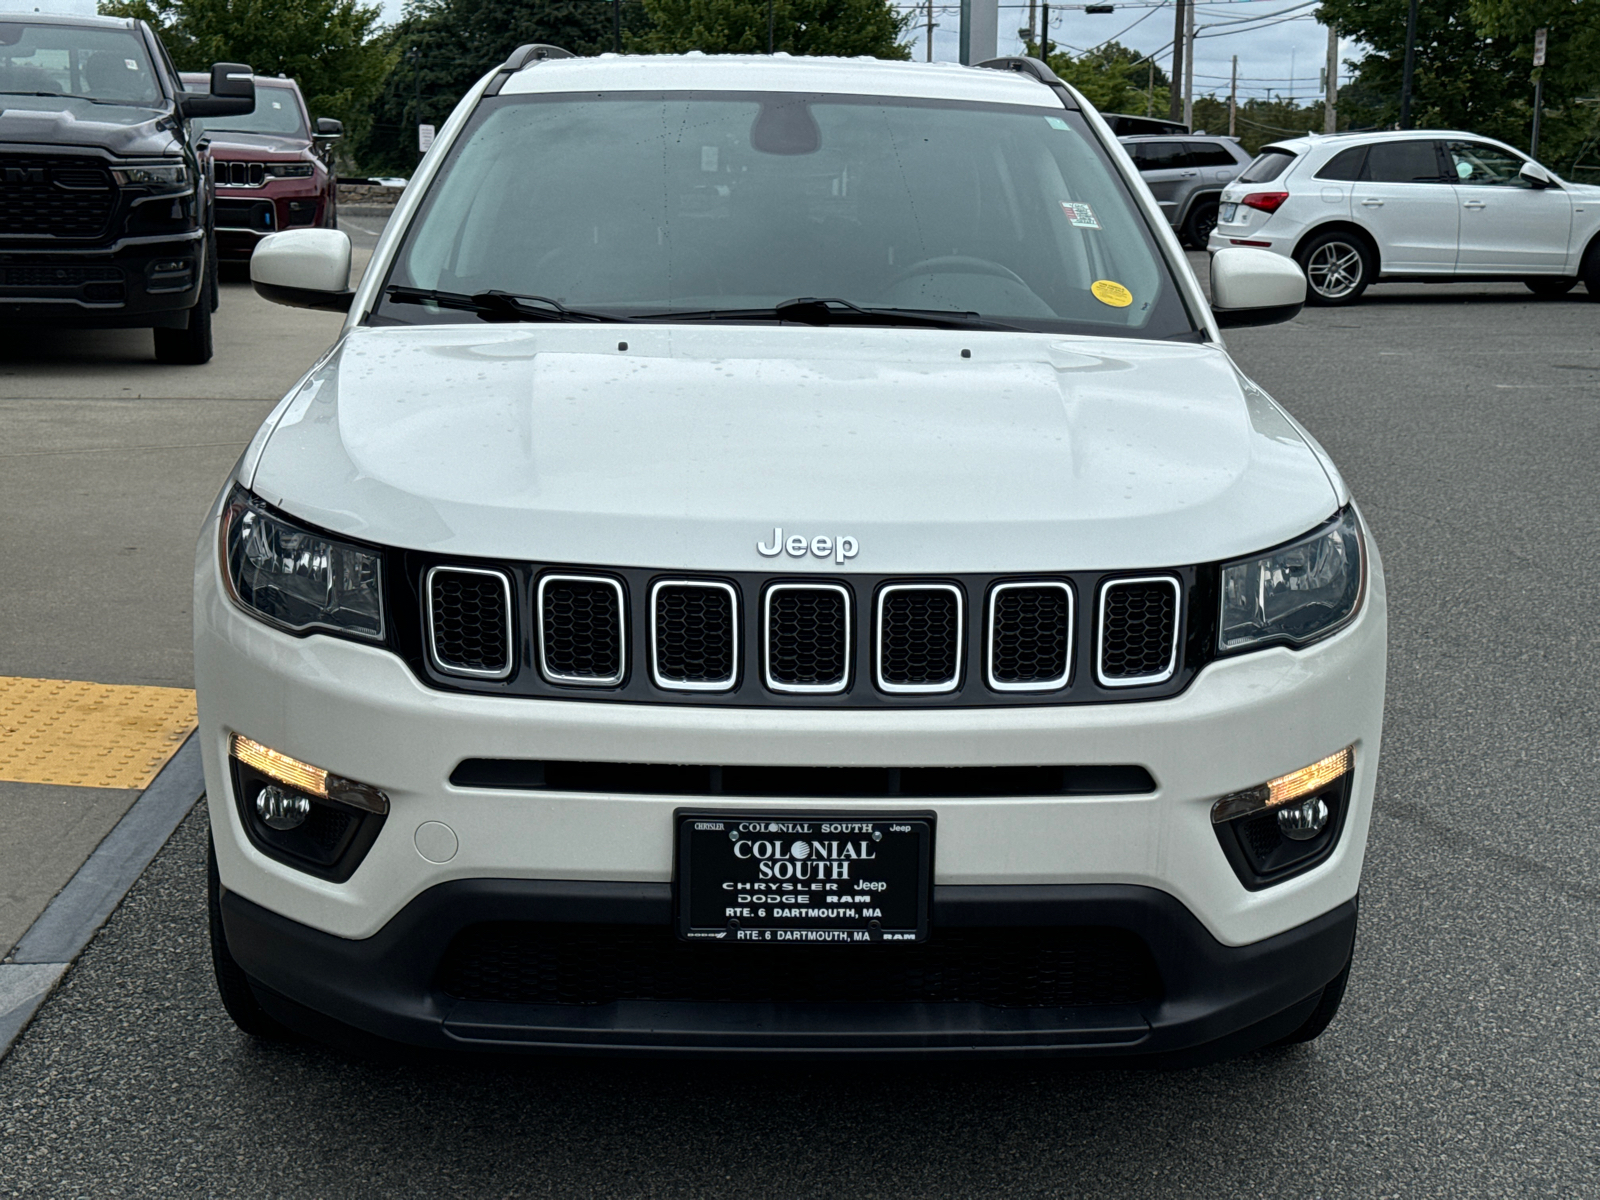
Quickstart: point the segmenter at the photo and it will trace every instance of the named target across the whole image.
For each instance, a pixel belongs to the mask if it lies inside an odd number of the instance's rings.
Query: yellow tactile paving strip
[[[197,724],[194,692],[183,688],[110,685],[74,681],[0,676],[0,781],[133,789],[146,787]]]

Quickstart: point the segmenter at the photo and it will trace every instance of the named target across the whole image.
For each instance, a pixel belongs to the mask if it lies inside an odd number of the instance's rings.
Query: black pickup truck
[[[189,119],[252,112],[256,100],[250,66],[224,63],[212,67],[210,93],[187,93],[163,46],[148,26],[139,20],[0,13],[0,326],[152,327],[159,362],[203,364],[212,356],[211,318],[218,299],[212,187],[205,145]]]

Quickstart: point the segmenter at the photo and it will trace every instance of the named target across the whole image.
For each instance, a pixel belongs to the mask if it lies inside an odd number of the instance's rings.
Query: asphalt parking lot
[[[1579,292],[1551,302],[1509,286],[1378,288],[1352,310],[1309,310],[1293,323],[1230,335],[1237,362],[1317,434],[1343,469],[1378,539],[1389,580],[1391,632],[1386,738],[1365,878],[1356,964],[1341,1016],[1316,1044],[1185,1072],[1067,1071],[1045,1062],[997,1068],[787,1063],[750,1068],[548,1060],[513,1062],[374,1061],[318,1045],[257,1045],[234,1030],[215,999],[205,939],[203,809],[192,813],[0,1065],[0,1195],[635,1196],[645,1195],[1438,1197],[1595,1195],[1600,1189],[1600,776],[1594,597],[1600,588],[1600,305]],[[259,418],[332,335],[338,319],[271,309],[235,283],[224,300],[217,362],[191,378],[138,359],[132,342],[0,344],[0,423],[21,433],[0,448],[0,533],[0,618],[0,673],[187,687],[189,558],[198,517]],[[122,572],[115,595],[95,582]]]

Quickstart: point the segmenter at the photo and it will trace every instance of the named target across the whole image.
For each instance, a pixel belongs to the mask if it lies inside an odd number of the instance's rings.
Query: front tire
[[[1578,284],[1578,279],[1557,277],[1536,277],[1524,280],[1525,285],[1535,296],[1550,298],[1560,297],[1571,291]]]
[[[1206,250],[1209,239],[1218,222],[1219,202],[1212,198],[1205,198],[1194,202],[1184,224],[1183,235],[1190,247],[1196,250]]]
[[[210,361],[213,355],[213,328],[212,313],[219,300],[218,274],[215,255],[208,244],[204,272],[204,282],[194,306],[188,310],[186,324],[181,328],[155,328],[154,333],[155,357],[159,363],[177,365],[202,365]]]
[[[208,838],[208,913],[212,963],[219,994],[226,1012],[240,1030],[252,1037],[269,1040],[284,1040],[290,1037],[289,1031],[263,1010],[253,991],[248,977],[232,956],[227,944],[220,906],[221,885],[213,842]]]
[[[1362,239],[1355,235],[1341,231],[1333,231],[1313,236],[1294,255],[1308,279],[1307,304],[1315,306],[1340,306],[1356,303],[1376,276],[1375,256]]]
[[[1585,256],[1579,275],[1591,300],[1600,302],[1600,240],[1597,240],[1589,249]]]

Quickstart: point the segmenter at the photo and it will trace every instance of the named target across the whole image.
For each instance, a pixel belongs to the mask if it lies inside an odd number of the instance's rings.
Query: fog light
[[[310,813],[310,801],[304,796],[291,793],[276,785],[267,785],[258,793],[255,804],[258,816],[270,828],[281,831],[286,831],[299,827]]]
[[[230,752],[235,759],[266,776],[299,791],[319,799],[330,799],[379,815],[386,814],[390,808],[388,798],[382,791],[369,785],[346,779],[265,746],[235,732],[230,738]]]
[[[1278,811],[1277,817],[1278,829],[1282,836],[1294,841],[1308,841],[1317,836],[1326,827],[1329,817],[1329,809],[1322,797],[1313,797],[1305,802]]]
[[[1220,824],[1267,810],[1276,809],[1321,791],[1353,770],[1355,749],[1352,745],[1305,767],[1252,788],[1222,797],[1213,804],[1211,814],[1212,824]]]

